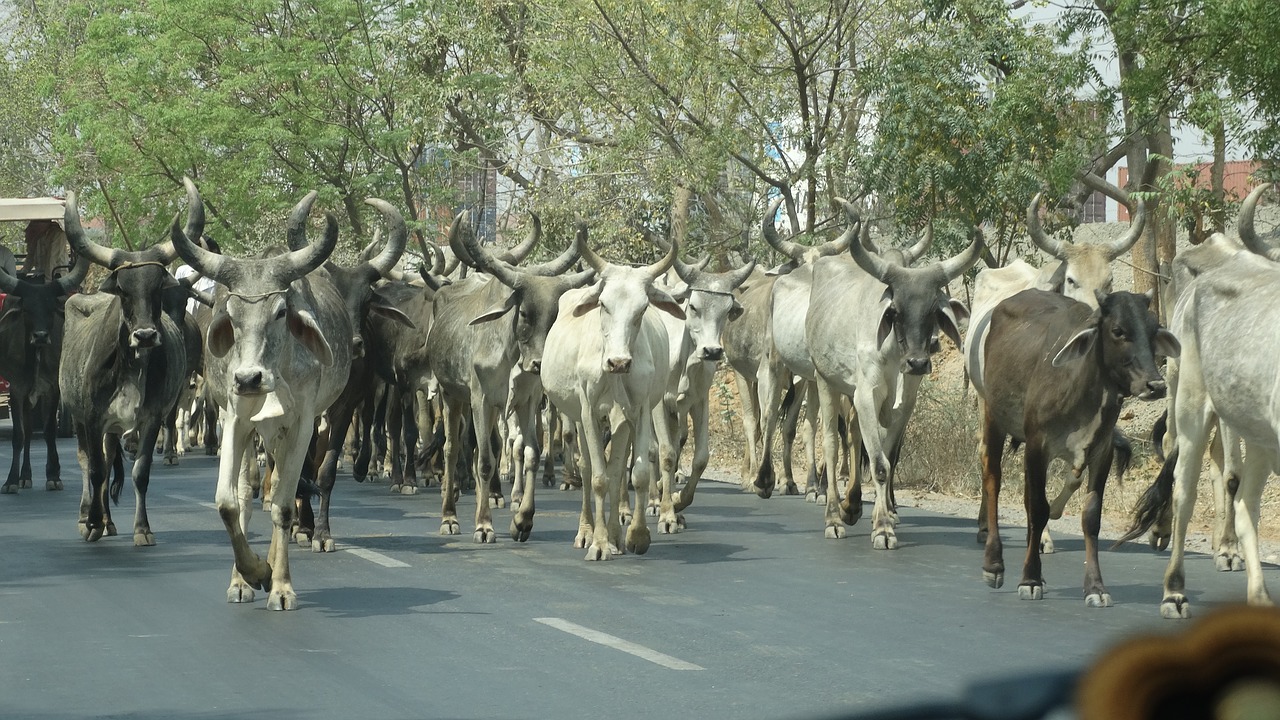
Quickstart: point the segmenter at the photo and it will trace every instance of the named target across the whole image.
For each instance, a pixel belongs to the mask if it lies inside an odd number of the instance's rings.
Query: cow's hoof
[[[227,603],[251,603],[255,598],[255,590],[246,583],[237,581],[232,583],[227,590]]]
[[[460,535],[460,527],[458,521],[455,519],[446,519],[441,522],[439,534],[442,535]]]
[[[473,538],[475,542],[485,544],[493,544],[497,542],[497,534],[490,525],[489,527],[479,527],[474,531]]]
[[[176,466],[179,464],[178,460],[176,456],[167,456],[162,459],[162,464],[166,466]]]
[[[592,533],[591,529],[580,529],[573,542],[573,547],[577,549],[584,549],[591,543]]]
[[[789,481],[784,486],[783,491],[783,495],[794,496],[801,494],[801,490],[795,482]]]
[[[499,494],[497,495],[491,495],[489,499],[491,508],[506,508],[506,502],[505,497]]]
[[[755,492],[760,499],[770,499],[773,492],[773,486],[762,487],[757,485],[755,488]]]
[[[84,539],[88,542],[95,542],[101,539],[104,533],[103,528],[98,527],[96,528],[91,528],[83,529],[82,527],[81,533]]]
[[[1104,592],[1102,593],[1092,593],[1085,596],[1085,603],[1087,607],[1098,608],[1111,607],[1113,603],[1109,593]]]
[[[840,525],[828,525],[825,529],[825,539],[841,539],[847,536],[847,532],[844,526]]]
[[[528,541],[531,533],[532,527],[531,523],[519,523],[513,517],[510,529],[510,533],[512,540],[523,543]]]
[[[47,480],[46,485],[46,491],[59,491],[63,490],[63,483],[59,480],[53,479],[55,480]]]
[[[895,535],[882,531],[872,536],[873,549],[882,550],[893,550],[898,548],[898,540]]]
[[[826,505],[827,501],[827,495],[824,493],[815,494],[814,502],[819,505]]]
[[[336,549],[336,544],[332,537],[327,537],[323,538],[317,537],[312,539],[311,546],[313,552],[321,552],[325,553],[334,552]]]
[[[1159,534],[1154,531],[1152,531],[1149,537],[1149,545],[1153,550],[1162,551],[1168,547],[1170,537],[1169,535]]]
[[[9,484],[7,483],[0,487],[0,494],[17,494],[18,488],[16,484]]]
[[[1188,619],[1191,617],[1189,600],[1183,595],[1179,594],[1165,597],[1160,606],[1160,613],[1163,619]]]
[[[1020,600],[1043,600],[1043,585],[1024,585],[1019,585],[1018,592]]]
[[[268,609],[277,611],[294,610],[297,608],[297,594],[291,589],[284,590],[280,589],[276,589],[269,592],[267,604]]]
[[[632,513],[629,509],[619,511],[619,521],[622,526],[626,526],[630,525],[632,518]]]
[[[1048,537],[1046,537],[1041,540],[1040,549],[1041,554],[1054,554],[1056,550],[1053,540]]]
[[[148,530],[144,531],[135,531],[133,542],[136,547],[154,546],[156,542],[154,534],[151,531]]]
[[[105,526],[104,531],[105,535],[113,537],[117,535],[117,529],[112,521],[108,520]]]
[[[595,545],[591,545],[588,550],[584,560],[591,561],[603,561],[612,559],[612,554],[608,547],[602,547]]]
[[[297,545],[304,547],[310,546],[312,542],[312,535],[309,531],[296,530],[293,534],[293,538]]]
[[[555,482],[555,478],[552,476],[544,476],[542,480],[543,484],[545,488],[550,488],[554,486]]]
[[[1001,588],[1003,586],[1004,578],[1003,570],[994,572],[983,570],[983,579],[988,586],[995,589]]]
[[[20,479],[20,488],[24,489],[28,489],[32,488],[32,479],[29,477],[24,477]]]
[[[638,527],[634,526],[628,530],[626,541],[626,551],[641,555],[645,554],[649,549],[651,542],[651,535],[648,527]]]
[[[661,518],[657,523],[659,534],[675,534],[680,532],[684,529],[679,521],[678,516],[673,514]]]
[[[1229,572],[1243,570],[1244,566],[1243,559],[1237,554],[1228,554],[1224,553],[1215,555],[1215,565],[1217,570],[1221,572]]]
[[[660,506],[656,504],[650,503],[646,509],[646,514],[650,517],[658,517],[660,513]]]

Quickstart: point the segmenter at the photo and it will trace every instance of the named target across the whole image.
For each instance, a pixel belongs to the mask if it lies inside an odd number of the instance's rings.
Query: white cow
[[[643,555],[648,549],[651,537],[645,521],[652,471],[650,452],[654,439],[651,412],[662,400],[669,369],[667,335],[655,313],[661,310],[683,319],[686,315],[674,298],[653,283],[672,264],[677,250],[675,242],[662,260],[647,267],[634,268],[610,264],[587,247],[584,232],[575,239],[582,257],[598,274],[599,280],[588,288],[570,290],[561,296],[557,318],[548,333],[542,367],[542,381],[549,400],[575,423],[583,452],[584,468],[591,477],[590,493],[584,488],[580,527],[574,546],[588,549],[586,560],[606,560],[627,550]],[[640,510],[633,516],[624,545],[621,532],[620,506],[625,488],[624,474],[632,455],[632,444],[637,449],[632,477]],[[607,459],[601,421],[607,416],[611,435]]]

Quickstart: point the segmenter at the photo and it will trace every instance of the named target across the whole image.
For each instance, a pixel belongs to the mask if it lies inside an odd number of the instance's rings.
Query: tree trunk
[[[1214,231],[1220,233],[1225,231],[1226,224],[1225,209],[1226,204],[1225,191],[1225,168],[1226,142],[1225,121],[1219,117],[1213,128],[1213,161],[1211,170],[1212,215]]]
[[[1137,293],[1153,291],[1154,296],[1152,309],[1158,316],[1165,320],[1165,313],[1159,302],[1159,268],[1162,263],[1170,263],[1176,251],[1176,225],[1168,216],[1161,200],[1147,203],[1147,229],[1133,250],[1133,291]],[[1173,143],[1170,118],[1166,112],[1158,118],[1157,128],[1146,137],[1149,150],[1161,158],[1148,158],[1148,163],[1155,163],[1154,167],[1145,168],[1141,189],[1153,193],[1159,186],[1160,180],[1171,172],[1172,168],[1167,158],[1173,157]]]

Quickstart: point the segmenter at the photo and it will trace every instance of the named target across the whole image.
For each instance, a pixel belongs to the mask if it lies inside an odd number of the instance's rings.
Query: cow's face
[[[895,337],[902,353],[901,373],[923,376],[931,371],[931,356],[940,350],[939,334],[944,334],[959,348],[961,343],[958,325],[960,320],[968,316],[967,309],[962,302],[948,296],[939,289],[941,282],[937,274],[928,269],[903,268],[904,272],[898,273],[886,289],[882,298],[878,341],[881,346],[890,334]]]
[[[141,352],[161,346],[160,318],[164,305],[165,292],[172,292],[182,286],[169,273],[164,265],[158,262],[144,262],[135,264],[125,264],[115,268],[98,289],[102,292],[113,294],[120,299],[122,312],[121,341],[132,350]]]
[[[207,336],[207,347],[213,356],[226,357],[233,385],[231,391],[238,395],[260,395],[278,390],[281,379],[276,372],[288,344],[295,339],[325,367],[333,363],[332,351],[311,312],[295,308],[291,290],[279,289],[260,293],[229,293],[224,308],[212,319]]]
[[[1121,292],[1106,294],[1098,292],[1095,299],[1098,308],[1082,328],[1071,337],[1053,361],[1056,366],[1088,356],[1097,348],[1103,372],[1126,394],[1146,400],[1163,399],[1168,388],[1157,366],[1157,356],[1178,358],[1181,346],[1172,333],[1160,326],[1157,318],[1150,310],[1150,295]]]
[[[686,314],[669,294],[653,285],[653,278],[643,269],[609,265],[601,274],[601,279],[589,289],[574,311],[574,315],[581,315],[598,307],[600,311],[600,327],[603,343],[603,372],[615,374],[630,373],[634,343],[640,328],[645,310],[651,305],[684,320]]]
[[[744,310],[732,293],[694,288],[690,293],[685,307],[686,317],[686,326],[694,343],[694,357],[702,361],[717,362],[724,358],[724,350],[720,340],[726,322],[741,316]]]
[[[1066,257],[1061,266],[1062,281],[1060,291],[1068,297],[1086,304],[1097,309],[1099,292],[1103,297],[1111,293],[1113,276],[1110,259],[1106,247],[1099,245],[1069,245],[1064,253]]]
[[[6,296],[0,318],[0,328],[14,327],[30,346],[37,349],[48,347],[56,341],[62,327],[65,298],[64,292],[56,282],[38,283],[19,281],[14,290]]]

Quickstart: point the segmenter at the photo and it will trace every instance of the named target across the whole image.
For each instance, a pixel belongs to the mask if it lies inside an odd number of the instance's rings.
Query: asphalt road
[[[1057,536],[1058,554],[1046,557],[1044,601],[1019,601],[1016,588],[1023,528],[1005,527],[1010,583],[996,591],[983,584],[973,521],[903,508],[897,551],[872,551],[865,519],[843,540],[824,540],[820,509],[796,497],[757,498],[720,483],[703,484],[682,535],[656,537],[648,554],[589,564],[572,545],[580,496],[540,487],[532,540],[484,546],[471,542],[472,496],[462,499],[463,536],[440,537],[437,489],[414,496],[390,495],[387,486],[340,478],[332,512],[339,551],[322,555],[294,547],[290,557],[300,609],[286,613],[267,611],[262,593],[252,605],[225,603],[232,553],[212,503],[217,459],[187,455],[178,467],[155,466],[148,506],[158,545],[135,549],[131,541],[132,492],[112,512],[122,534],[86,544],[76,532],[80,482],[71,440],[62,440],[65,492],[43,490],[43,459],[36,465],[37,489],[0,497],[0,658],[3,664],[0,716],[29,718],[100,717],[171,719],[258,718],[822,718],[894,704],[955,697],[972,681],[1083,665],[1118,640],[1135,632],[1171,632],[1187,626],[1159,619],[1160,582],[1167,556],[1137,545],[1102,553],[1103,572],[1117,606],[1088,610],[1081,596],[1083,541]],[[1196,614],[1244,598],[1244,575],[1216,573],[1208,556],[1193,555],[1186,566]],[[265,555],[270,517],[257,511],[250,540]],[[496,510],[494,526],[506,530],[510,514]]]

